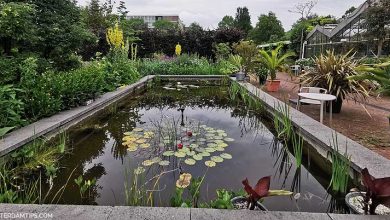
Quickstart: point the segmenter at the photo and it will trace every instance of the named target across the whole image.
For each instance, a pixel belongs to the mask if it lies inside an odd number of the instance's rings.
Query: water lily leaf
[[[217,144],[213,143],[209,143],[206,145],[210,148],[214,148],[217,147]]]
[[[200,153],[200,155],[202,155],[204,157],[209,157],[211,154],[210,153],[205,151],[205,152]]]
[[[134,174],[138,175],[143,173],[144,171],[145,173],[145,168],[143,167],[139,167],[135,169],[134,170]]]
[[[203,158],[202,154],[197,154],[193,156],[193,160],[194,159],[198,161],[202,160]]]
[[[195,151],[200,152],[204,152],[205,150],[205,148],[201,147],[197,148],[196,147]]]
[[[141,144],[146,142],[146,140],[144,139],[139,139],[135,141],[137,142],[135,143]]]
[[[149,148],[151,145],[148,143],[144,143],[139,145],[141,146],[139,147],[144,148]]]
[[[215,133],[206,133],[205,136],[209,138],[212,137],[216,136],[213,134]]]
[[[194,165],[196,162],[196,160],[189,158],[184,161],[187,165]]]
[[[225,151],[225,148],[221,147],[216,147],[215,150],[217,151],[221,151],[219,152]]]
[[[227,142],[233,142],[235,140],[232,138],[225,138],[224,140]]]
[[[134,128],[133,131],[138,132],[140,132],[144,130],[143,128]]]
[[[221,143],[216,146],[221,147],[223,147],[224,148],[228,146],[229,145],[225,143]]]
[[[225,142],[222,140],[214,140],[214,143],[219,144],[221,144]]]
[[[126,136],[122,138],[123,141],[128,142],[133,142],[137,139],[134,137],[130,136]]]
[[[216,132],[221,133],[225,133],[225,131],[221,129],[217,129],[219,130],[216,130]]]
[[[150,166],[154,163],[150,160],[146,160],[142,162],[142,165],[145,166]]]
[[[182,158],[186,156],[186,153],[184,152],[178,152],[180,151],[176,152],[175,151],[174,155],[179,158]]]
[[[207,152],[212,153],[216,151],[214,148],[211,148],[209,147],[204,150]]]
[[[223,140],[223,137],[221,136],[215,136],[214,139],[215,140]],[[214,141],[214,142],[215,142],[216,141]]]
[[[162,159],[158,157],[154,157],[152,160],[153,163],[159,163]]]
[[[137,149],[138,145],[135,143],[131,143],[129,144],[128,142],[127,146],[128,148],[132,148],[136,147]]]
[[[189,156],[193,156],[197,153],[196,152],[192,151],[187,151],[186,155],[187,154]]]
[[[216,165],[217,164],[213,161],[205,161],[205,165],[208,167],[215,167]]]
[[[219,133],[218,135],[223,137],[227,137],[228,135],[225,133]]]
[[[200,146],[197,144],[190,144],[191,149],[192,148],[196,148]]]
[[[217,163],[223,162],[224,159],[221,157],[217,156],[213,156],[212,155],[211,160]]]
[[[137,151],[138,148],[136,147],[130,147],[126,149],[130,152],[134,152]]]
[[[163,156],[168,156],[166,157],[173,156],[175,152],[173,151],[165,151],[163,154]]]
[[[232,159],[232,155],[231,155],[227,153],[222,153],[220,156],[221,158],[226,159]]]
[[[188,173],[185,173],[181,174],[179,178],[176,182],[176,187],[181,188],[187,188],[190,184],[190,180],[191,182],[192,175]]]
[[[200,142],[204,142],[208,141],[204,138],[201,138],[197,140]]]
[[[124,135],[127,136],[131,136],[135,133],[131,132],[125,132]]]
[[[158,163],[160,166],[167,166],[171,163],[169,162],[171,161],[163,160]]]

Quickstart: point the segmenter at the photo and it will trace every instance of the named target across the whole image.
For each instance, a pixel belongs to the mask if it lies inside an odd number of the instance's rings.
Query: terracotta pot
[[[267,85],[266,83],[267,89],[267,91],[270,92],[277,92],[279,89],[281,81],[279,80],[267,80]]]

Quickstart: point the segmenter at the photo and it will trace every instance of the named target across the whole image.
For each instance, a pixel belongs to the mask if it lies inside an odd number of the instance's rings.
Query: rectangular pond
[[[201,83],[195,82],[163,82],[152,84],[144,91],[130,95],[74,126],[67,131],[66,153],[62,155],[58,162],[58,169],[55,173],[55,178],[43,178],[41,191],[43,196],[50,190],[49,194],[42,201],[46,203],[110,205],[170,206],[174,203],[194,202],[191,192],[198,192],[199,197],[196,201],[197,207],[210,207],[210,201],[217,199],[217,190],[224,189],[241,195],[243,190],[242,180],[247,178],[253,186],[262,177],[271,176],[271,189],[282,189],[292,191],[293,196],[278,196],[265,198],[263,203],[270,211],[337,212],[344,212],[343,199],[328,193],[327,189],[331,178],[328,164],[311,160],[318,156],[312,148],[305,143],[303,165],[298,168],[291,152],[291,146],[287,146],[275,139],[272,118],[260,108],[253,109],[244,104],[242,99],[232,97],[228,86],[211,83]],[[182,173],[192,174],[192,184],[179,180]],[[42,170],[38,176],[37,171],[28,178],[33,179],[44,175]],[[88,187],[88,179],[97,181]],[[76,184],[78,176],[84,177],[82,181]],[[177,185],[185,189],[177,191]],[[183,191],[183,196],[176,196]],[[197,180],[202,184],[196,185]],[[83,185],[86,189],[80,190]]]

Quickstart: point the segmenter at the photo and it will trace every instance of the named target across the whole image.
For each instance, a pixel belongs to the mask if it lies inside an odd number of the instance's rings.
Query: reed
[[[330,154],[332,161],[332,176],[328,190],[331,186],[333,191],[339,193],[343,193],[343,194],[347,192],[349,178],[350,162],[351,164],[350,158],[347,153],[347,147],[343,155],[339,151],[339,145],[338,141],[337,134],[332,135],[332,141],[331,146],[333,147],[333,151],[327,154],[329,155]]]
[[[294,134],[292,136],[292,143],[293,151],[296,163],[297,168],[300,168],[302,164],[303,145],[303,140],[301,136]]]

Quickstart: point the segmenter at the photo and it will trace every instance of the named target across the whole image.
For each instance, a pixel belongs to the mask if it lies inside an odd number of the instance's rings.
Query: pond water
[[[153,206],[170,206],[170,198],[174,195],[177,181],[181,172],[191,174],[193,178],[204,177],[200,190],[200,202],[208,202],[216,197],[216,189],[223,189],[237,191],[244,189],[241,181],[247,178],[253,186],[263,176],[271,176],[271,189],[284,189],[299,193],[300,197],[286,196],[265,198],[263,203],[269,210],[276,211],[333,212],[334,198],[326,192],[330,177],[306,158],[304,164],[300,169],[296,168],[294,158],[282,144],[275,142],[274,136],[268,128],[270,123],[263,114],[259,114],[244,108],[242,102],[230,100],[227,86],[205,86],[184,88],[179,91],[156,86],[140,94],[130,96],[93,117],[68,130],[70,153],[60,159],[60,169],[54,182],[55,191],[66,184],[66,188],[58,203],[67,204],[81,204],[79,189],[73,180],[81,175],[86,179],[96,178],[96,184],[88,194],[88,203],[102,205],[127,205],[126,194],[136,177],[140,186],[146,182],[146,190],[153,190]],[[178,143],[183,143],[183,149],[178,150]],[[205,165],[206,160],[208,165],[216,165],[211,168]],[[189,196],[185,190],[184,196]]]

